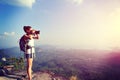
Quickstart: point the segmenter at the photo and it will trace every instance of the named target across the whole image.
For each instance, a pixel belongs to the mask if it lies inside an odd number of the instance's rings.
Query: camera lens
[[[36,34],[40,34],[40,31],[35,31]]]

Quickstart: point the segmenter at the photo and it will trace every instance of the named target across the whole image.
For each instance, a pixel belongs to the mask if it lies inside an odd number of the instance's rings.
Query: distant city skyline
[[[46,44],[51,45],[55,45],[67,47],[76,48],[88,48],[107,49],[116,47],[120,47],[120,1],[118,0],[12,0],[8,1],[2,0],[0,2],[0,48],[4,48],[18,46],[18,43],[19,39],[24,33],[23,29],[22,29],[24,25],[29,25],[33,27],[34,29],[39,30],[41,31],[40,40],[36,41],[36,45],[42,45]]]

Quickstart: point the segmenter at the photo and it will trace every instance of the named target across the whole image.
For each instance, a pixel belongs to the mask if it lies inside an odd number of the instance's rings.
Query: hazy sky
[[[24,25],[29,25],[38,30],[41,30],[41,39],[37,41],[37,45],[41,45],[46,44],[63,46],[75,48],[97,48],[104,49],[109,48],[120,47],[120,0],[0,0],[0,48],[18,46],[18,42],[20,37],[24,34],[23,29],[22,29]]]

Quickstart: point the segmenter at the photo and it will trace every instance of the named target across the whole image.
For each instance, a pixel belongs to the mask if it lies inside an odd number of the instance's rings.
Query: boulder
[[[6,71],[4,69],[0,69],[0,76],[5,76],[6,75]]]

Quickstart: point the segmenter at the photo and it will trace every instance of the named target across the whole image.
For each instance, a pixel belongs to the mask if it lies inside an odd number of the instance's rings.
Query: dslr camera
[[[40,34],[40,33],[39,29],[38,31],[35,31],[35,34]]]
[[[40,34],[40,30],[31,30],[31,32],[29,33],[34,34]]]

